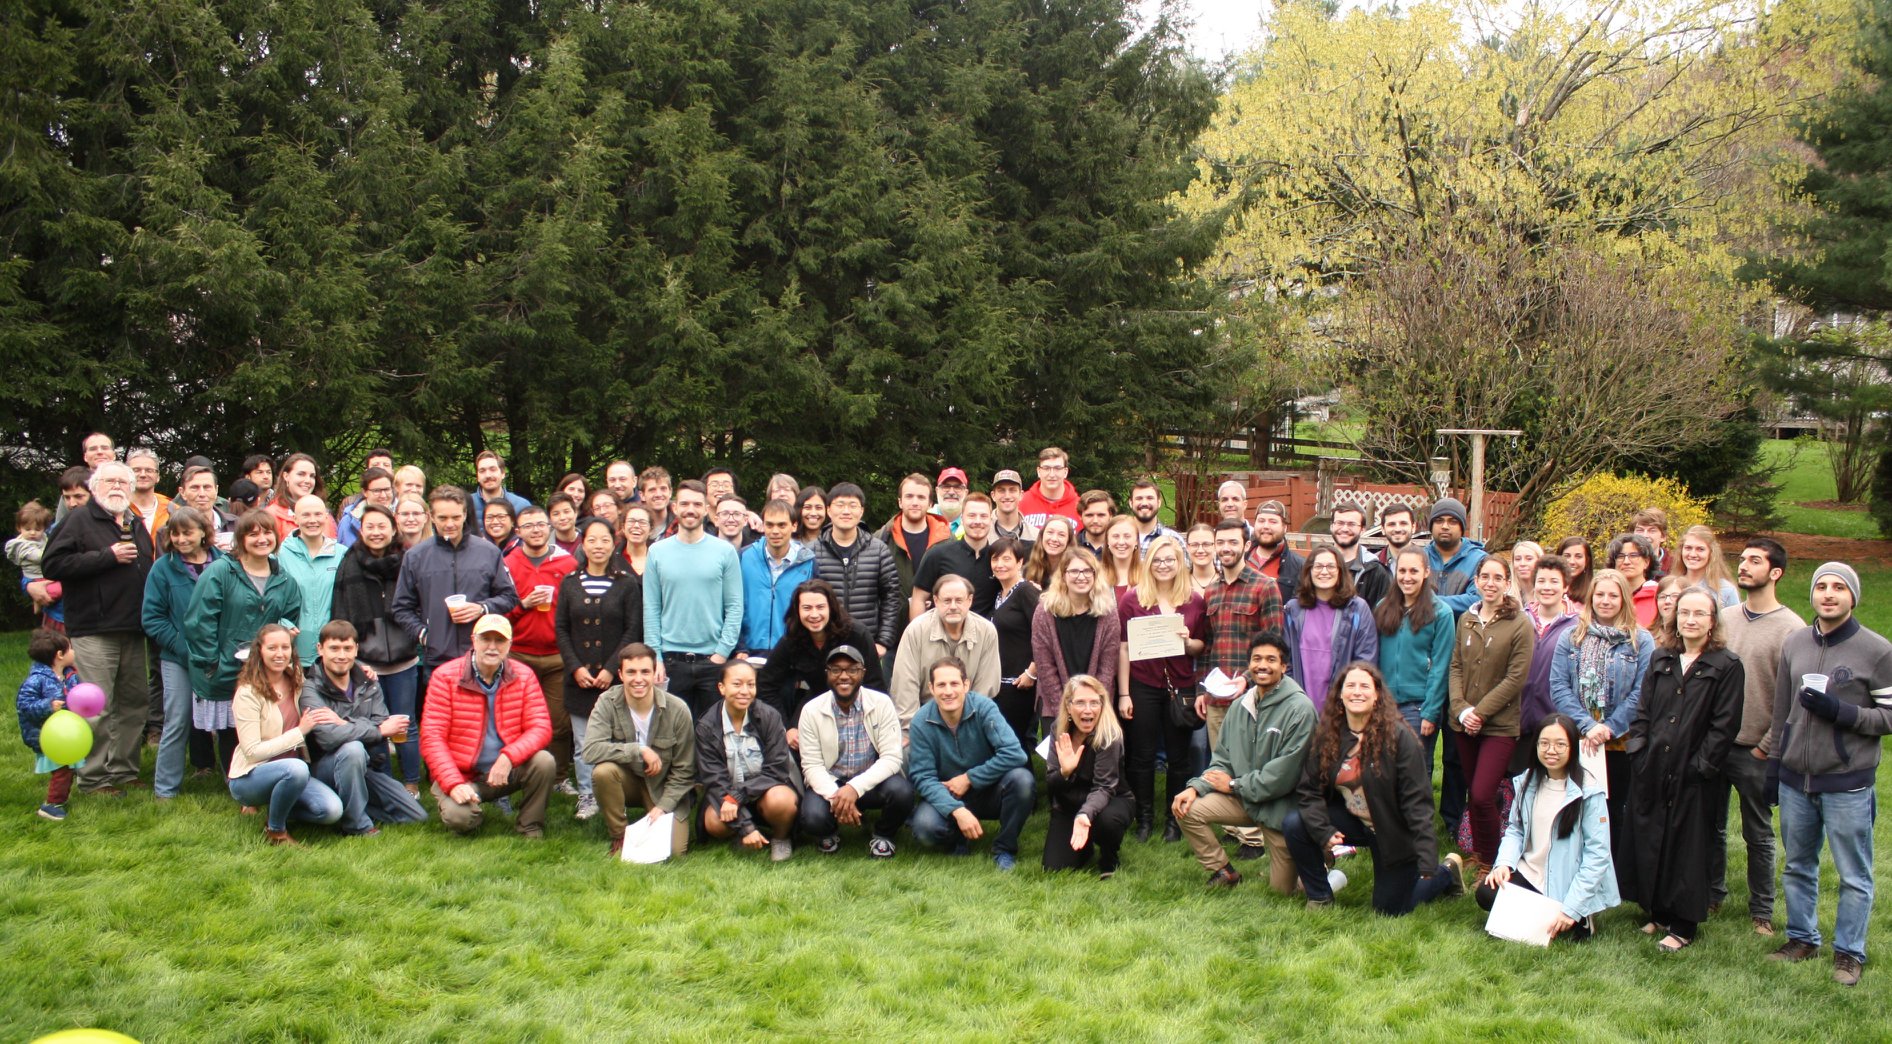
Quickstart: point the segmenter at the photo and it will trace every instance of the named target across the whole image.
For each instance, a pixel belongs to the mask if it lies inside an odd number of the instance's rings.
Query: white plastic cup
[[[552,610],[553,606],[549,600],[554,590],[551,585],[536,585],[534,589],[534,594],[548,600],[543,602],[537,607],[541,611],[548,612]]]
[[[457,608],[468,603],[469,599],[464,594],[450,594],[444,599],[445,603],[450,610]]]
[[[1331,894],[1337,894],[1347,886],[1348,882],[1347,874],[1337,868],[1329,869],[1327,877]]]
[[[1820,693],[1826,693],[1829,681],[1829,676],[1817,673],[1809,673],[1802,676],[1802,686]]]

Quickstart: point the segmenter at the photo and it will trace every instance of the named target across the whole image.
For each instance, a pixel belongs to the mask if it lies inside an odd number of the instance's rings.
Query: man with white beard
[[[78,673],[86,681],[99,685],[107,695],[106,710],[92,722],[96,741],[77,780],[82,790],[122,797],[124,787],[142,786],[138,778],[140,749],[149,701],[146,648],[141,617],[145,580],[154,559],[151,536],[132,509],[133,472],[126,464],[110,461],[97,465],[88,484],[92,497],[55,528],[43,557],[44,576],[64,583],[67,631],[74,648]]]

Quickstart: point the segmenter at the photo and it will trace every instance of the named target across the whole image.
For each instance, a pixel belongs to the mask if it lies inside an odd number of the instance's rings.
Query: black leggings
[[[1166,818],[1170,805],[1189,780],[1191,730],[1182,729],[1171,723],[1167,705],[1168,689],[1147,685],[1132,679],[1129,684],[1134,716],[1126,723],[1129,783],[1134,797],[1138,817],[1154,817],[1155,761],[1159,746],[1166,750],[1167,766],[1163,805]]]
[[[1051,804],[1043,857],[1043,868],[1048,871],[1083,868],[1096,853],[1098,871],[1113,871],[1117,868],[1121,843],[1131,823],[1132,811],[1130,798],[1114,795],[1092,821],[1089,844],[1078,850],[1071,850],[1070,843],[1077,808],[1062,808],[1056,803]]]

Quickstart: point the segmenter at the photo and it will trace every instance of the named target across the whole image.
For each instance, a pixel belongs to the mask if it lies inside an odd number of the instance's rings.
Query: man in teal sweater
[[[708,501],[702,482],[687,480],[680,484],[672,503],[678,527],[676,534],[651,545],[643,581],[644,638],[661,657],[656,684],[689,704],[693,720],[719,701],[717,686],[723,664],[738,646],[744,608],[743,580],[737,551],[725,540],[710,539],[702,527]]]
[[[910,725],[906,770],[919,798],[909,825],[914,837],[923,844],[966,855],[969,842],[983,836],[982,818],[998,818],[1000,826],[994,841],[994,862],[1002,871],[1014,868],[1019,836],[1034,804],[1035,782],[1027,757],[994,701],[981,694],[968,692],[966,665],[950,654],[931,665],[927,677],[933,698],[917,712]]]
[[[1229,708],[1208,770],[1177,795],[1171,811],[1213,886],[1231,887],[1243,880],[1212,832],[1215,824],[1260,827],[1269,853],[1271,888],[1286,895],[1296,888],[1297,874],[1282,829],[1284,818],[1294,805],[1294,795],[1317,716],[1312,703],[1287,672],[1287,640],[1278,632],[1263,632],[1250,642],[1248,675],[1253,686]]]

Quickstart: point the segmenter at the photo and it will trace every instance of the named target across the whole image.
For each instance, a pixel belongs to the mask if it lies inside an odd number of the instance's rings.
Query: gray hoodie
[[[1830,633],[1820,634],[1817,624],[1794,632],[1782,645],[1776,684],[1773,735],[1779,738],[1769,747],[1778,762],[1780,783],[1809,794],[1847,792],[1873,786],[1881,752],[1881,737],[1892,733],[1892,642],[1850,619]],[[1841,713],[1835,721],[1813,714],[1798,701],[1804,675],[1811,673],[1828,675],[1827,693],[1839,700]]]

